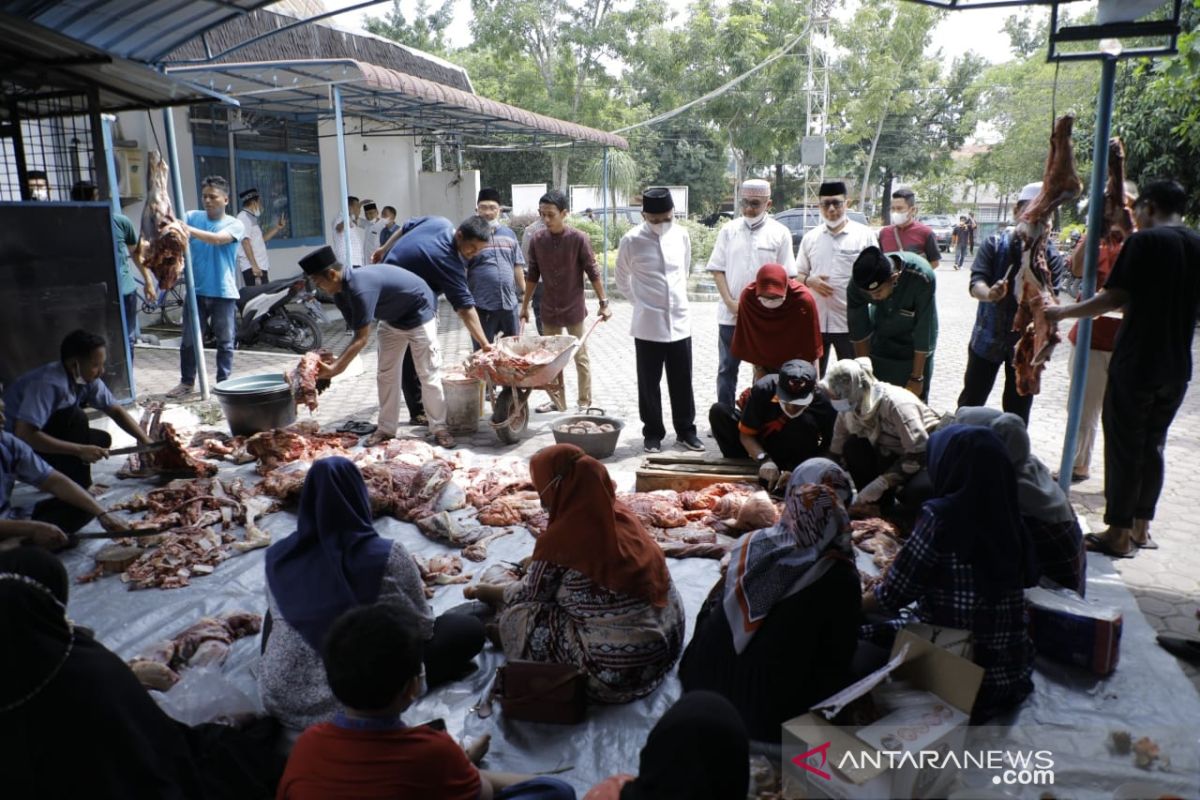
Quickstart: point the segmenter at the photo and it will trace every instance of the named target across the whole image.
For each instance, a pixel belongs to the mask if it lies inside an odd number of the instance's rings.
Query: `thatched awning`
[[[394,127],[398,132],[419,135],[460,135],[466,143],[521,143],[533,146],[556,143],[589,144],[628,149],[626,139],[603,131],[523,110],[458,89],[383,67],[350,59],[314,60],[168,67],[167,73],[220,94],[235,98],[244,108],[328,119],[333,113],[331,86],[338,86],[343,99],[343,115],[360,116]]]

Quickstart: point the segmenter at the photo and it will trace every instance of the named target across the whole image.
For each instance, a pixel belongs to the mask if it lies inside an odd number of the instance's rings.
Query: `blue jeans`
[[[730,353],[735,326],[731,325],[719,325],[719,363],[717,381],[717,402],[733,407],[739,368],[741,362]]]
[[[236,299],[217,298],[197,295],[196,299],[199,312],[202,336],[214,335],[217,345],[217,383],[230,378],[233,363],[236,305]],[[181,383],[190,386],[194,384],[197,370],[195,346],[193,340],[192,327],[185,311],[183,322],[183,338],[181,348]]]
[[[576,792],[570,785],[559,779],[548,777],[539,777],[513,785],[494,793],[495,800],[576,800]]]
[[[124,307],[126,332],[131,348],[132,348],[140,334],[140,329],[138,317],[138,313],[140,308],[140,299],[138,293],[135,291],[122,296],[122,300]]]
[[[507,310],[503,309],[491,310],[476,308],[484,335],[489,342],[494,342],[498,333],[507,336],[512,336],[517,334],[519,327],[519,311],[515,308]],[[478,350],[480,345],[472,339],[473,350]]]

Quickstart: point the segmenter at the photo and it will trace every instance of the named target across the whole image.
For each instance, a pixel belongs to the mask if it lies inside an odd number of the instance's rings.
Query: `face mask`
[[[841,216],[831,221],[827,219],[824,222],[825,226],[832,231],[841,227],[846,222],[846,215],[842,214]]]
[[[765,219],[767,213],[765,210],[757,216],[751,217],[743,216],[743,219],[749,227],[753,230],[760,226]]]
[[[83,379],[79,365],[77,363],[72,367],[72,372],[75,384],[81,386],[86,386],[87,382]]]
[[[909,214],[906,212],[892,212],[892,223],[895,225],[905,225],[909,220]]]
[[[650,230],[656,234],[662,236],[671,229],[672,223],[668,221],[669,222],[650,223],[646,223]]]
[[[758,300],[762,306],[768,309],[779,309],[783,304],[786,298],[769,298],[759,297]]]
[[[790,419],[796,418],[804,412],[806,406],[798,406],[788,403],[781,403],[781,408],[785,416],[786,416]]]
[[[851,405],[849,401],[845,399],[831,399],[832,408],[839,412],[849,412],[851,409]]]
[[[31,193],[31,201],[48,202],[50,198],[48,190],[39,188],[35,190]]]
[[[499,219],[497,219],[488,221],[488,225],[491,230],[495,230],[499,227],[500,223]]]

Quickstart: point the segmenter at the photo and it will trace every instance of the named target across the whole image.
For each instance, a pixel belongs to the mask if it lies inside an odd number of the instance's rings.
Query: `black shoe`
[[[683,436],[677,436],[677,443],[686,449],[697,452],[703,452],[706,448],[694,433]]]
[[[648,453],[657,453],[661,452],[661,440],[656,439],[646,438],[644,441],[644,451]]]

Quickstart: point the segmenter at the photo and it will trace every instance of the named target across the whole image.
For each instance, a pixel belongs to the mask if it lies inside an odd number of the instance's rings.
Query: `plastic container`
[[[625,423],[617,418],[605,416],[603,409],[589,408],[584,414],[568,417],[553,424],[552,431],[556,444],[572,444],[579,447],[588,455],[600,460],[612,456]],[[582,421],[586,421],[598,424],[611,424],[614,428],[612,432],[590,433],[586,434],[561,431],[559,429]]]
[[[213,389],[233,435],[248,436],[262,431],[285,427],[293,423],[296,418],[296,407],[291,388],[282,373],[272,373],[234,378],[216,384]]]
[[[482,381],[461,374],[451,373],[443,376],[442,383],[446,407],[446,424],[452,433],[473,433],[477,431],[480,418],[482,414],[483,386]]]

